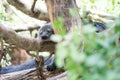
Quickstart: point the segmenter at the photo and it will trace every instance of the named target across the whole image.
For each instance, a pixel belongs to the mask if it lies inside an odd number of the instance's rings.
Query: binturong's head
[[[50,39],[51,35],[55,34],[54,33],[54,32],[50,23],[48,23],[46,24],[39,29],[37,33],[36,38],[42,39],[43,40]]]

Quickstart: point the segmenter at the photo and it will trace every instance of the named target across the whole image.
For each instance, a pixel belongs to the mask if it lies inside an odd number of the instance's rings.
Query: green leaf
[[[116,23],[115,27],[115,31],[116,33],[120,33],[120,19],[115,21]]]
[[[58,19],[55,23],[54,21],[53,27],[55,28],[59,28],[58,29],[62,27],[63,27],[63,18],[62,17],[58,17]]]
[[[52,35],[51,38],[51,40],[55,42],[59,42],[62,41],[63,37],[60,35],[59,35],[55,34],[57,35]]]

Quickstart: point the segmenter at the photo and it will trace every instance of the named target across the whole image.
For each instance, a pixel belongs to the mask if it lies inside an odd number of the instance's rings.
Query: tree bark
[[[75,0],[45,0],[46,2],[47,7],[50,18],[52,25],[57,21],[59,16],[63,18],[63,25],[64,23],[63,28],[65,28],[67,32],[71,31],[72,26],[73,27],[76,27],[80,29],[81,27],[81,19],[77,9],[77,6]],[[70,13],[70,9],[74,9],[76,15],[74,16],[73,17]],[[56,34],[59,34],[60,32],[60,28],[55,28],[53,27]]]
[[[32,69],[24,70],[23,71],[18,71],[18,72],[8,73],[8,74],[3,74],[3,75],[0,75],[0,79],[2,79],[2,80],[16,80],[17,79],[17,80],[40,80],[38,79],[35,68]],[[47,78],[46,80],[67,80],[67,72],[64,72],[64,73],[60,73],[60,75],[57,75],[58,73],[55,75],[55,74],[52,75],[52,77],[49,77],[52,74],[51,72],[46,72],[44,71],[45,76]],[[54,72],[53,73],[54,73]],[[56,72],[55,72],[56,73]],[[57,76],[56,75],[57,75]]]

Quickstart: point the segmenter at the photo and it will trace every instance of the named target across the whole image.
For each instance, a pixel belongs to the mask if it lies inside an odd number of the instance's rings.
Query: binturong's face
[[[55,34],[54,33],[53,29],[52,28],[51,24],[47,24],[45,25],[38,30],[37,34],[37,38],[39,38],[43,40],[50,39],[51,35]]]

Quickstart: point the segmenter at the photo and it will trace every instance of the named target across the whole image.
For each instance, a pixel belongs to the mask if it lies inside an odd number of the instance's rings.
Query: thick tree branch
[[[49,13],[50,19],[52,24],[58,20],[58,17],[62,17],[63,19],[63,26],[62,26],[59,28],[54,28],[53,26],[55,33],[59,34],[61,30],[61,28],[64,29],[62,28],[66,29],[67,33],[68,32],[72,30],[71,28],[75,27],[80,29],[81,27],[81,20],[80,16],[78,12],[77,6],[75,0],[45,0],[47,5],[47,8]],[[70,15],[70,10],[74,10],[74,12],[75,16],[74,17],[71,13]]]
[[[24,24],[22,25],[21,25],[13,27],[13,31],[14,29],[16,32],[27,31],[31,31],[37,29],[41,28],[40,27],[39,25],[35,24]]]
[[[17,9],[30,16],[38,19],[41,20],[49,21],[49,17],[47,11],[46,12],[40,9],[41,8],[38,9],[37,10],[35,6],[34,13],[32,10],[31,12],[32,4],[30,9],[29,7],[28,9],[27,5],[21,2],[19,1],[21,0],[7,0],[10,5],[12,5],[17,8]]]
[[[0,75],[0,79],[2,79],[2,80],[16,80],[17,79],[17,80],[38,80],[38,78],[37,78],[36,69],[34,68],[33,69],[27,69],[28,70],[18,71],[18,72],[8,73],[8,74],[3,74],[3,75]],[[46,72],[44,72],[46,78],[47,77],[47,80],[67,80],[67,72],[61,73],[61,74],[57,73],[56,75],[58,75],[53,77],[49,78],[49,75],[52,75],[53,76],[52,73],[49,73],[47,72],[47,75]],[[53,72],[54,74],[58,71],[55,72]],[[59,75],[58,74],[59,74]]]
[[[41,51],[46,51],[53,52],[55,49],[55,43],[51,41],[43,41],[38,39],[25,37],[17,34],[15,31],[9,28],[8,29],[6,25],[5,27],[5,25],[0,23],[0,37],[4,38],[8,43],[16,45],[16,47],[18,47],[24,49],[28,51],[36,51],[40,50]]]

